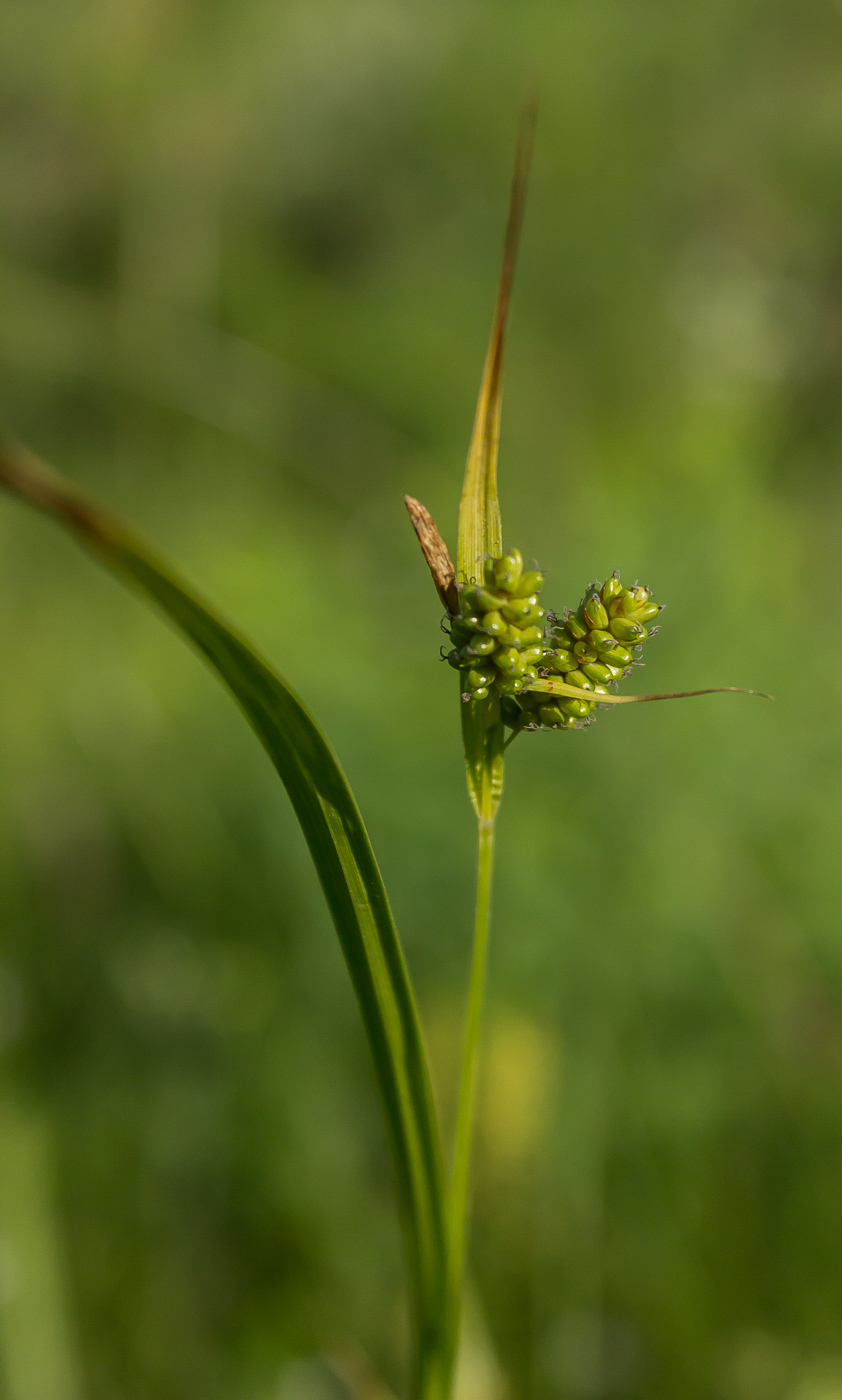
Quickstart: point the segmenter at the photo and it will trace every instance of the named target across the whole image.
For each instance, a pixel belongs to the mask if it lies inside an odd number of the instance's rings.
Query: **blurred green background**
[[[550,604],[576,603],[587,581],[618,567],[669,604],[638,689],[737,684],[775,692],[775,704],[727,695],[608,713],[585,733],[525,735],[511,750],[501,828],[472,1256],[474,1283],[461,1400],[839,1400],[842,1395],[842,647],[835,621],[842,501],[842,9],[831,0],[2,0],[0,15],[0,406],[7,429],[142,526],[274,659],[328,730],[369,821],[423,1005],[446,1110],[468,954],[475,840],[462,771],[454,677],[438,662],[439,609],[399,498],[408,490],[428,504],[453,546],[461,473],[493,302],[522,79],[538,65],[542,107],[510,338],[501,468],[505,537],[545,567]],[[3,1400],[329,1400],[402,1385],[406,1333],[391,1171],[367,1052],[333,930],[281,787],[236,709],[179,639],[47,524],[1,501],[0,552],[0,1372]]]

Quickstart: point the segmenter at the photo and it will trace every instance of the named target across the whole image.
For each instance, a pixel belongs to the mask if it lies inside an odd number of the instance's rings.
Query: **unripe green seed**
[[[610,631],[620,642],[634,644],[645,640],[648,634],[645,628],[638,623],[623,617],[616,617],[611,620]]]
[[[545,616],[545,609],[538,604],[530,605],[529,612],[524,613],[523,622],[532,625],[538,625]]]
[[[502,695],[517,695],[520,691],[524,689],[524,682],[521,677],[511,676],[498,676],[495,685]]]
[[[528,571],[523,574],[516,588],[513,591],[515,597],[525,597],[539,592],[543,586],[545,581],[544,575],[539,571]]]
[[[518,671],[520,656],[519,652],[515,648],[505,647],[500,647],[494,654],[493,660],[498,668],[506,674],[512,675],[516,675]]]
[[[483,630],[485,625],[485,619],[477,614],[463,614],[458,621],[458,626],[463,630],[471,633]]]
[[[604,662],[604,669],[609,672],[611,681],[616,681],[623,677],[624,671],[623,667]]]
[[[584,674],[581,670],[574,670],[567,673],[565,679],[567,684],[576,686],[581,689],[589,691],[593,689],[593,685]]]
[[[544,653],[544,648],[539,645],[533,645],[522,650],[521,653],[522,658],[526,659],[528,664],[537,665],[541,663]]]
[[[489,692],[488,687],[478,687],[471,692],[471,698],[475,700],[483,700],[488,698]]]
[[[617,617],[636,618],[639,611],[650,606],[654,606],[657,612],[657,605],[650,604],[649,589],[639,587],[631,590],[625,590],[612,604],[609,609],[611,617]]]
[[[574,655],[581,661],[591,661],[596,660],[597,654],[595,650],[590,644],[590,637],[584,640],[577,641],[574,646]]]
[[[603,603],[607,606],[611,600],[618,596],[622,591],[622,585],[619,578],[619,574],[615,571],[613,575],[606,580],[601,589],[601,595]]]
[[[463,591],[460,600],[463,612],[486,612],[498,609],[504,600],[504,598],[491,591],[476,585],[471,585]]]
[[[657,616],[660,610],[659,605],[652,602],[647,602],[635,608],[632,612],[626,614],[627,617],[642,624],[649,622]]]
[[[515,624],[510,624],[507,630],[506,637],[502,640],[507,645],[511,645],[520,649],[526,647],[538,645],[543,649],[547,645],[542,630],[537,626],[519,627]]]
[[[510,550],[496,563],[494,571],[495,582],[498,589],[507,592],[513,592],[517,587],[523,571],[523,559],[520,551],[516,548]]]
[[[534,617],[537,606],[537,595],[533,594],[523,598],[512,598],[502,603],[501,608],[504,617],[514,623],[530,620]]]
[[[484,631],[492,637],[499,638],[504,637],[507,631],[507,625],[502,615],[499,611],[491,611],[486,613],[482,625]]]
[[[448,652],[446,659],[449,665],[456,669],[463,669],[466,664],[459,650],[455,648]]]
[[[468,653],[477,656],[488,656],[494,651],[496,644],[494,638],[475,633],[466,649]]]
[[[507,637],[511,637],[511,645],[525,647],[536,647],[544,645],[544,631],[539,627],[532,626],[528,627],[517,627],[513,624],[507,632]],[[514,636],[517,632],[517,641],[514,641]]]
[[[567,715],[575,719],[584,718],[591,713],[592,706],[585,701],[576,699],[568,698],[559,702],[559,708]]]
[[[618,645],[610,655],[607,663],[613,666],[620,666],[625,669],[632,664],[632,655],[625,647]]]
[[[584,639],[588,634],[589,629],[586,625],[582,623],[576,615],[570,612],[565,615],[564,624],[567,631],[574,640]]]
[[[613,678],[611,672],[614,668],[609,668],[607,665],[596,662],[593,662],[583,665],[581,669],[586,676],[597,685],[606,685],[610,683]]]
[[[577,658],[568,651],[558,651],[558,652],[552,660],[553,667],[559,672],[568,672],[576,668],[577,664]]]
[[[597,594],[593,594],[583,605],[583,620],[587,622],[591,629],[607,629],[609,620],[608,614]]]
[[[472,690],[489,687],[496,679],[496,673],[490,669],[471,669],[468,673],[468,681]]]
[[[554,705],[543,705],[538,710],[538,717],[543,725],[547,727],[553,727],[564,722],[565,716],[558,706]]]

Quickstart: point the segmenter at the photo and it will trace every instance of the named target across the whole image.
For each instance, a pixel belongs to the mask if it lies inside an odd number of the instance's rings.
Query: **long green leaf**
[[[153,601],[212,666],[238,702],[267,751],[286,788],[303,831],[329,905],[361,1009],[389,1124],[406,1233],[417,1323],[417,1358],[414,1393],[425,1400],[442,1400],[446,1366],[446,1327],[447,1247],[443,1160],[416,1004],[382,880],[359,810],[338,761],[312,718],[284,681],[121,522],[82,497],[28,452],[0,449],[0,484],[68,527],[87,551]]]

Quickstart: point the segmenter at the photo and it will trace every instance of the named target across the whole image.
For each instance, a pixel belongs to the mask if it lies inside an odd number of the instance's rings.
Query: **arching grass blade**
[[[205,657],[238,702],[267,751],[286,788],[310,850],[338,934],[359,1003],[388,1120],[406,1234],[416,1320],[417,1359],[413,1393],[420,1400],[446,1400],[447,1372],[446,1303],[447,1251],[444,1176],[441,1147],[415,1001],[382,879],[358,807],[338,762],[317,725],[287,685],[260,656],[120,521],[85,499],[30,454],[19,449],[0,449],[0,485],[59,521],[110,570],[154,602],[184,637]]]

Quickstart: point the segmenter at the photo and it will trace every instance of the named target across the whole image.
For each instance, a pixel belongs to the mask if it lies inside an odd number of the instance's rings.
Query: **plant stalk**
[[[476,1106],[480,1038],[490,925],[495,819],[490,810],[478,816],[478,866],[473,944],[454,1143],[448,1217],[449,1231],[449,1310],[451,1350],[451,1367],[455,1367],[458,1348],[468,1218],[471,1154]]]

